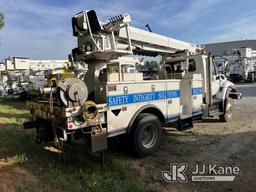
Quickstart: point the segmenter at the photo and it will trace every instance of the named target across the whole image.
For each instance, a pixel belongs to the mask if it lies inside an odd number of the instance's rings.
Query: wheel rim
[[[141,139],[143,147],[148,148],[150,148],[154,146],[157,140],[158,133],[157,132],[157,127],[151,124],[147,125],[146,125],[143,130],[142,134],[142,138]]]
[[[227,118],[231,118],[233,114],[233,104],[231,100],[229,98],[227,103],[226,110],[226,115],[229,117]]]

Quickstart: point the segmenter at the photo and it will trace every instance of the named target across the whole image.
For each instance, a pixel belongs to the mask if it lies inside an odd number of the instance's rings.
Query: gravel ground
[[[168,131],[165,135],[160,150],[153,156],[141,159],[126,160],[133,168],[137,173],[139,179],[146,184],[147,191],[169,191],[173,192],[180,191],[208,191],[225,191],[229,192],[244,191],[255,191],[256,185],[255,181],[256,171],[256,118],[256,84],[240,84],[236,87],[243,93],[243,99],[235,102],[235,112],[234,119],[227,123],[221,123],[216,119],[212,119],[194,122],[194,128],[185,132]],[[191,177],[192,173],[195,169],[195,164],[201,165],[217,164],[217,166],[224,166],[239,167],[240,171],[233,182],[192,182]],[[161,177],[161,171],[169,170],[169,163],[188,163],[188,168],[186,172],[188,179],[188,183],[169,183],[164,181]]]

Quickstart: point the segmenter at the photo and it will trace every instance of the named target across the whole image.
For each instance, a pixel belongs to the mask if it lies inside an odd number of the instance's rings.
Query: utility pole
[[[0,29],[2,29],[4,25],[4,14],[0,12]]]

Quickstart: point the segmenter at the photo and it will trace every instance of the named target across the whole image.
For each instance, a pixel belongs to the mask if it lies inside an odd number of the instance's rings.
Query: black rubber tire
[[[255,80],[255,73],[251,73],[251,82],[253,83]]]
[[[229,97],[229,93],[231,92],[231,89],[228,89],[226,95],[226,97],[224,107],[224,114],[223,114],[219,116],[221,122],[227,122],[233,119],[234,103],[233,99]],[[231,110],[228,110],[229,105],[231,105]]]
[[[129,137],[132,152],[139,157],[144,157],[144,156],[153,154],[159,147],[161,142],[162,132],[162,127],[158,117],[152,114],[148,113],[140,113],[133,124]],[[145,129],[152,129],[152,130],[156,135],[151,137],[155,137],[156,138],[152,138],[152,143],[150,146],[146,147],[145,148],[145,144],[143,144],[143,136]]]
[[[255,81],[255,74],[250,72],[248,75],[248,80],[251,84],[252,83]]]
[[[37,119],[36,134],[36,140],[47,143],[48,142],[49,142],[53,141],[53,133],[51,123],[49,121],[39,118]]]

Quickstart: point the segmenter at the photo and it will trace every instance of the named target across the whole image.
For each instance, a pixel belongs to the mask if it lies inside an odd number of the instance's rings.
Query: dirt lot
[[[163,141],[160,149],[155,155],[141,159],[136,159],[123,152],[122,148],[117,141],[112,142],[106,156],[106,169],[102,172],[98,163],[88,160],[86,156],[81,155],[83,150],[72,152],[65,162],[58,161],[58,155],[44,151],[41,146],[35,146],[33,139],[33,131],[24,131],[20,129],[21,123],[25,116],[24,104],[10,102],[0,108],[0,191],[169,191],[173,192],[180,191],[225,191],[229,192],[244,191],[255,191],[256,185],[254,179],[256,175],[256,121],[255,117],[256,113],[256,84],[242,84],[238,86],[244,95],[242,100],[236,103],[234,120],[228,123],[221,123],[217,120],[213,119],[198,121],[194,124],[194,128],[185,132],[181,132],[170,131],[164,135]],[[239,166],[240,172],[233,182],[204,182],[170,183],[165,182],[161,177],[161,171],[169,170],[169,163],[188,163],[187,177],[191,181],[191,171],[194,170],[195,165],[212,164],[227,166]]]
[[[64,191],[72,192],[85,191],[91,192],[92,191],[143,191],[144,187],[142,183],[138,183],[134,173],[128,166],[121,163],[115,154],[107,150],[104,170],[102,170],[98,158],[94,158],[86,153],[85,144],[70,146],[66,154],[57,154],[44,149],[44,145],[35,145],[35,130],[23,130],[22,123],[28,115],[28,111],[26,111],[25,103],[14,100],[0,98],[0,192],[18,192]]]

